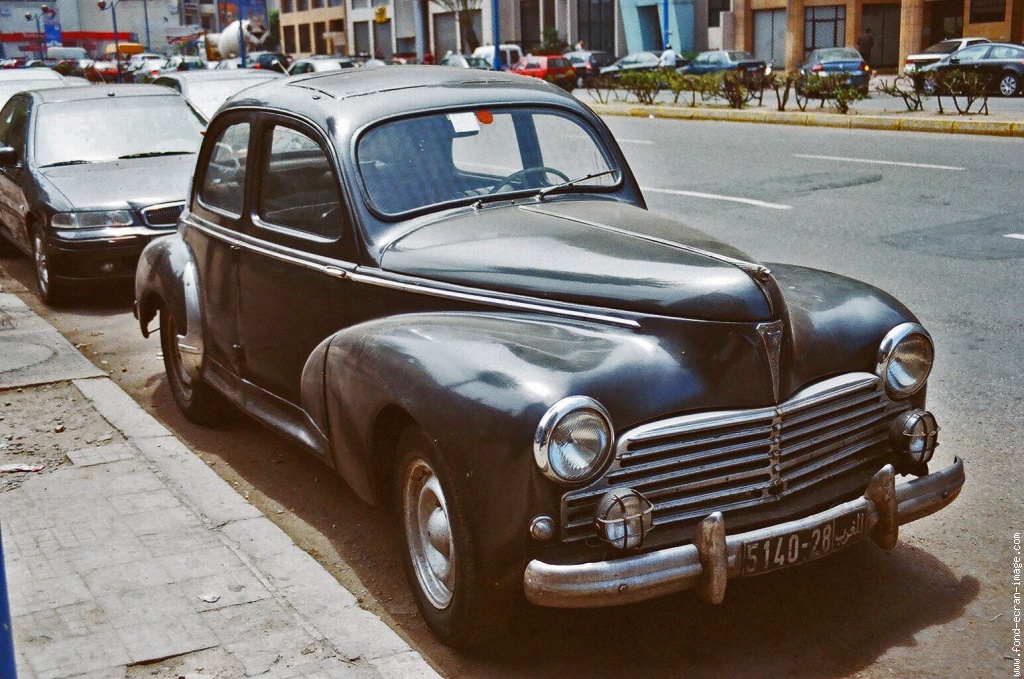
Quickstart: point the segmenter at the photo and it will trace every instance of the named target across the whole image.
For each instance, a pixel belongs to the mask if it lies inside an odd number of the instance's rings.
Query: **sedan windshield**
[[[43,104],[39,107],[35,136],[35,161],[40,166],[106,162],[128,157],[144,157],[182,153],[197,153],[205,123],[187,104],[184,98],[176,96],[163,96],[95,99]]]
[[[584,121],[564,113],[532,109],[479,109],[474,111],[441,113],[387,122],[371,129],[359,141],[357,152],[361,175],[372,204],[381,214],[395,215],[455,201],[505,199],[516,193],[535,195],[541,189],[595,175],[600,175],[559,189],[576,192],[617,185],[622,172],[607,172],[619,168],[613,156]]]

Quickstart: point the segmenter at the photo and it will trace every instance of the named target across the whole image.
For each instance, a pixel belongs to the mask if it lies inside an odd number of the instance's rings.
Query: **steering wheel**
[[[556,169],[546,166],[537,166],[519,170],[512,173],[503,178],[500,182],[491,188],[488,193],[492,194],[496,193],[505,186],[516,182],[525,180],[530,174],[541,173],[544,175],[551,174],[557,177],[563,181],[571,181],[567,175]]]

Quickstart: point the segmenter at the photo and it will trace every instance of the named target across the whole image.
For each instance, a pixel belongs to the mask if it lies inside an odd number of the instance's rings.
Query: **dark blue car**
[[[871,73],[870,67],[856,49],[849,47],[814,49],[799,69],[801,74],[805,76],[823,76],[837,74],[847,74],[846,84],[852,87],[856,87],[862,94],[868,94]]]

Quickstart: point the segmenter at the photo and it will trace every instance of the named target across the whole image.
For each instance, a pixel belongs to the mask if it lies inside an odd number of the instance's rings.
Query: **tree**
[[[464,53],[472,53],[480,44],[480,38],[476,34],[472,24],[473,11],[481,8],[481,0],[431,0],[435,4],[449,11],[454,12],[458,23],[462,42],[461,48]]]

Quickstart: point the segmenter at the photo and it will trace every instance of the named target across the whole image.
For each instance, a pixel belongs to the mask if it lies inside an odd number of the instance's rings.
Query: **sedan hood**
[[[548,203],[492,207],[470,211],[426,224],[395,241],[382,255],[383,270],[477,288],[586,305],[667,316],[718,321],[761,321],[771,319],[771,303],[752,273],[758,268],[738,251],[669,219],[660,218],[645,210],[614,201],[562,199]]]
[[[38,171],[69,203],[66,209],[121,209],[127,207],[139,208],[160,203],[183,201],[186,197],[197,158],[194,154],[131,159],[108,162],[43,168]]]

